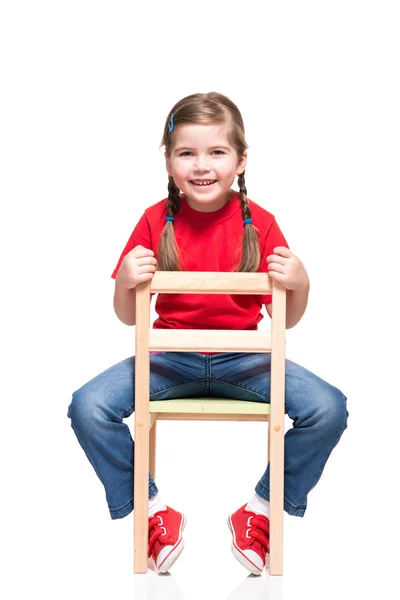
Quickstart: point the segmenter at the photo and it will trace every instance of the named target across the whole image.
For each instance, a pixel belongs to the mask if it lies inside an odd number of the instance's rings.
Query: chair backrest
[[[150,281],[139,284],[136,289],[136,339],[135,360],[136,364],[135,403],[136,418],[145,423],[148,418],[149,376],[149,351],[156,351],[267,352],[271,352],[271,421],[274,427],[283,427],[284,411],[285,336],[286,322],[286,290],[282,285],[273,280],[265,273],[156,271]],[[175,329],[172,336],[170,329],[150,329],[150,303],[151,293],[240,294],[272,294],[272,317],[271,330],[217,330]]]

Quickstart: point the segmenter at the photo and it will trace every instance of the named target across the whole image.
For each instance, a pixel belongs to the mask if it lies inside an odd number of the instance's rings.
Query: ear
[[[172,176],[171,173],[170,159],[167,154],[168,153],[164,152],[164,156],[166,161],[166,169],[168,173],[169,176]]]
[[[236,174],[239,175],[243,173],[245,169],[247,162],[247,151],[244,151],[238,162],[238,164],[236,170]]]

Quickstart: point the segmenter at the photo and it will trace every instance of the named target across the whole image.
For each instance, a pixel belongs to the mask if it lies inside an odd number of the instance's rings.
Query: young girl
[[[168,114],[162,139],[168,175],[168,197],[145,210],[125,247],[112,275],[115,279],[114,309],[119,319],[127,325],[135,325],[135,288],[138,283],[151,279],[156,270],[267,272],[287,289],[287,328],[295,327],[304,313],[308,301],[309,281],[305,267],[290,249],[273,215],[248,198],[245,184],[246,144],[242,116],[233,101],[218,93],[193,94],[180,100]],[[68,412],[73,430],[105,488],[111,519],[123,518],[133,510],[133,468],[134,446],[128,426],[122,421],[134,412],[134,358],[130,357],[106,370],[74,393]],[[339,390],[299,365],[286,359],[285,406],[294,426],[285,435],[284,509],[291,515],[304,516],[308,493],[318,482],[330,453],[340,439],[347,422],[346,397]],[[166,352],[150,354],[150,399],[157,400],[195,396],[233,397],[241,400],[269,402],[270,376],[270,353],[194,353]],[[271,317],[271,296],[220,295],[217,303],[212,295],[159,294],[155,306],[158,315],[153,328],[255,329],[262,318],[262,303]],[[256,485],[254,497],[229,516],[228,523],[232,533],[232,549],[236,558],[252,573],[260,574],[265,566],[269,543],[269,467]],[[149,474],[149,552],[159,572],[167,572],[183,548],[184,515],[165,504]],[[237,175],[239,192],[230,189]]]

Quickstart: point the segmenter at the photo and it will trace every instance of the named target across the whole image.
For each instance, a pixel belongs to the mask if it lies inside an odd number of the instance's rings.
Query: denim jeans
[[[134,445],[128,425],[122,421],[134,412],[134,357],[130,357],[105,370],[74,393],[68,411],[72,427],[84,451],[104,486],[111,519],[122,518],[130,513],[134,506],[133,473]],[[319,480],[327,460],[347,425],[346,398],[341,391],[292,361],[286,359],[285,392],[285,406],[293,426],[285,435],[284,510],[291,515],[303,516],[307,505],[307,495]],[[190,352],[150,353],[150,400],[211,396],[233,398],[245,401],[270,402],[270,353],[221,353],[212,355]],[[258,495],[269,500],[269,465],[254,488]],[[149,498],[159,492],[152,477],[149,473]]]

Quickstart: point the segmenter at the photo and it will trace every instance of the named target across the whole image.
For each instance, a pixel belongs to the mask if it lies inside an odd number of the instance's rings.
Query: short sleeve
[[[260,262],[260,266],[258,272],[264,273],[268,273],[268,266],[267,257],[273,253],[274,248],[281,246],[289,247],[287,242],[275,219],[269,229],[267,233],[262,251],[262,257]],[[262,296],[262,303],[266,305],[272,303],[272,295],[271,294]]]
[[[139,245],[154,251],[152,247],[152,238],[148,221],[146,214],[144,213],[138,222],[125,246],[111,277],[115,279],[123,259],[127,253],[128,253],[134,248]]]

